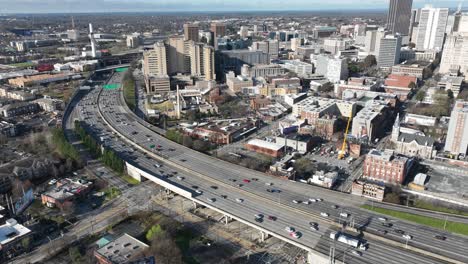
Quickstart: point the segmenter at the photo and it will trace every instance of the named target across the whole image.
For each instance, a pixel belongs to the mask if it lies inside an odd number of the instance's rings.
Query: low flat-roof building
[[[32,234],[31,230],[24,226],[20,224],[14,219],[8,219],[5,224],[1,225],[0,226],[0,262],[6,261],[8,257],[16,256],[19,252],[23,252],[22,249],[24,250],[22,243],[21,243],[23,239],[28,238]]]
[[[42,203],[48,207],[54,207],[63,208],[68,203],[72,203],[74,199],[80,196],[86,195],[90,191],[92,187],[92,182],[90,182],[78,179],[71,179],[67,178],[57,182],[54,188],[46,192],[41,195]]]
[[[125,233],[121,236],[97,249],[94,254],[99,264],[117,264],[136,263],[140,262],[133,262],[144,257],[143,253],[149,246],[133,237]]]
[[[352,190],[351,194],[377,200],[378,201],[383,201],[384,196],[385,192],[385,186],[383,183],[375,182],[369,182],[365,181],[355,180],[352,184]]]
[[[283,155],[284,147],[285,146],[263,140],[257,139],[253,139],[248,141],[246,145],[245,145],[247,149],[258,153],[277,158],[281,157]]]
[[[67,80],[71,77],[69,76],[71,75],[62,73],[60,74],[47,74],[35,75],[23,77],[18,77],[13,79],[9,79],[8,82],[12,85],[18,87],[23,87],[30,86],[38,84],[43,84],[60,81]]]
[[[427,78],[430,71],[431,63],[432,62],[424,61],[419,61],[421,62],[416,62],[404,64],[400,64],[392,66],[392,74],[406,74],[412,76],[414,76],[421,80]]]
[[[454,98],[456,98],[460,92],[463,84],[464,79],[463,77],[451,76],[446,75],[441,78],[437,85],[440,89],[448,90],[452,90]]]

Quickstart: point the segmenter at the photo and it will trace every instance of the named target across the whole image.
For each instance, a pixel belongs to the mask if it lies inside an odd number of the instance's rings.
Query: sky
[[[236,0],[232,1],[214,0],[193,0],[189,1],[185,0],[0,0],[0,13],[66,13],[89,12],[146,12],[150,11],[161,12],[182,12],[205,11],[238,11],[301,10],[305,11],[312,10],[347,10],[351,9],[356,10],[365,9],[369,10],[386,9],[388,5],[388,0],[290,0],[286,1],[282,0]],[[448,7],[453,8],[457,6],[459,1],[449,0],[413,0],[413,7],[421,7],[429,3],[437,7]]]

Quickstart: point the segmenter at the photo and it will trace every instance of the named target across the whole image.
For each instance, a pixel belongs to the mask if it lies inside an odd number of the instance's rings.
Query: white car
[[[301,203],[308,205],[310,204],[310,201],[304,201]]]
[[[357,256],[362,256],[362,253],[360,251],[352,250],[351,253]]]
[[[318,201],[317,200],[313,198],[309,198],[309,201],[314,203]]]
[[[319,214],[324,217],[328,217],[330,215],[328,213],[322,212]]]
[[[339,216],[343,217],[348,218],[350,214],[343,212],[339,214],[341,215]]]
[[[408,240],[411,240],[412,238],[412,236],[408,234],[404,234],[402,237]]]
[[[209,202],[213,202],[212,203],[216,201],[216,199],[214,198],[209,198],[207,199]]]
[[[317,231],[318,230],[318,226],[316,225],[312,225],[309,227],[313,230]]]
[[[387,221],[387,218],[383,217],[379,217],[378,220],[383,222]]]
[[[180,180],[184,180],[184,177],[180,176],[177,176],[177,179]]]
[[[298,200],[293,200],[292,202],[296,204],[300,203],[299,202]]]
[[[194,191],[198,194],[203,194],[203,191],[199,190]]]
[[[268,182],[266,183],[264,184],[268,186],[274,185],[270,182]]]
[[[286,232],[290,233],[295,231],[296,230],[292,227],[286,226],[285,229]]]
[[[55,179],[53,179],[48,182],[49,185],[53,185],[57,183],[57,180]]]
[[[238,198],[235,200],[239,203],[242,203],[244,200],[242,198]]]
[[[161,164],[157,163],[156,164],[155,162],[154,167],[159,168],[161,167]]]

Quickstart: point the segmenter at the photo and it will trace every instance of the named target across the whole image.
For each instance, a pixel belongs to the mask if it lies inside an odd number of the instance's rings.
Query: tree
[[[180,249],[168,232],[165,232],[158,236],[154,236],[151,242],[150,248],[148,250],[148,256],[153,256],[157,259],[160,264],[183,264],[182,257],[182,253]]]
[[[362,64],[362,67],[365,69],[367,69],[377,64],[376,57],[373,55],[367,55]]]
[[[155,237],[156,238],[164,233],[164,231],[160,225],[158,223],[157,225],[153,225],[147,232],[146,234],[146,238],[148,241],[152,241]]]
[[[193,149],[201,152],[205,152],[209,150],[210,148],[210,143],[206,141],[200,140],[195,140],[193,143]]]
[[[413,82],[410,82],[408,86],[408,88],[413,89],[414,89],[418,86]]]
[[[193,141],[191,137],[187,135],[183,135],[182,144],[187,147],[192,148],[193,144]]]
[[[328,82],[324,84],[319,87],[318,90],[321,93],[328,93],[333,91],[334,89],[334,84],[330,83],[332,82]]]
[[[426,96],[426,92],[424,90],[420,89],[416,94],[415,96],[415,100],[416,100],[420,102],[422,102]]]

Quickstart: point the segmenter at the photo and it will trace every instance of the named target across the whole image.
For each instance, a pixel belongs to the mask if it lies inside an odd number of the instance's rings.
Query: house
[[[54,207],[63,208],[73,203],[73,202],[77,197],[81,197],[85,195],[90,191],[92,187],[92,183],[84,180],[78,179],[71,179],[67,178],[57,182],[54,188],[46,192],[41,195],[42,204],[46,205],[48,207]]]
[[[0,262],[3,263],[9,258],[23,252],[24,248],[22,241],[26,239],[32,235],[32,231],[20,224],[14,219],[8,219],[4,225],[0,225]]]

